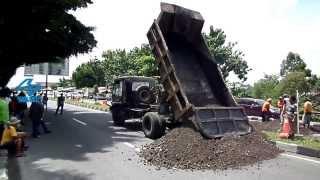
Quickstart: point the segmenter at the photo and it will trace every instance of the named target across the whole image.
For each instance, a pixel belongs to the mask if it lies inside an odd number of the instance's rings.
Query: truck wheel
[[[112,116],[114,125],[119,126],[123,126],[125,122],[125,112],[120,110],[120,109],[115,108],[115,109],[112,110]]]
[[[144,133],[146,137],[153,139],[155,139],[159,138],[164,135],[166,126],[164,122],[165,121],[161,121],[160,117],[157,113],[153,112],[147,112],[142,118],[142,128]]]
[[[144,86],[140,87],[137,91],[137,94],[138,100],[144,103],[150,104],[154,102],[155,98],[153,93],[150,89],[150,88],[146,86]]]

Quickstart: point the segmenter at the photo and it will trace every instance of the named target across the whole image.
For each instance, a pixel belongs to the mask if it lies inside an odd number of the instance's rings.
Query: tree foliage
[[[108,83],[112,83],[113,79],[119,76],[128,75],[149,76],[153,76],[157,75],[157,69],[154,58],[151,52],[149,45],[144,44],[140,47],[136,47],[132,49],[128,52],[125,50],[109,50],[103,53],[102,57],[103,59],[103,66],[105,70],[105,78]]]
[[[280,92],[292,95],[294,95],[296,92],[297,89],[301,94],[304,94],[310,91],[311,85],[306,77],[306,76],[305,72],[301,72],[295,71],[297,72],[292,72],[288,73],[280,82],[279,85],[278,89],[279,87]]]
[[[84,87],[93,87],[94,85],[103,86],[106,84],[104,73],[105,71],[103,65],[103,63],[97,59],[94,59],[90,61],[77,67],[75,71],[72,76],[72,80],[73,80],[77,88]]]
[[[71,80],[65,79],[64,77],[60,79],[59,80],[59,81],[57,85],[60,87],[72,87],[73,85],[73,81]]]
[[[16,68],[24,64],[31,64],[45,62],[54,62],[58,60],[67,58],[72,55],[76,55],[80,53],[87,53],[97,44],[92,33],[93,28],[85,26],[73,16],[70,12],[79,8],[85,8],[87,5],[92,3],[92,0],[43,0],[21,1],[12,1],[4,1],[0,7],[0,57],[1,61],[0,78],[0,85],[3,87],[14,73]]]
[[[248,65],[246,61],[244,59],[244,55],[242,51],[240,50],[236,50],[235,47],[237,44],[237,42],[226,42],[226,36],[223,30],[219,29],[215,29],[212,25],[208,34],[205,33],[204,36],[205,39],[209,48],[210,53],[214,56],[220,67],[224,78],[226,79],[229,75],[231,71],[232,72],[237,75],[237,77],[241,80],[246,81],[248,72],[251,70]]]
[[[142,44],[140,48],[133,48],[129,53],[129,59],[133,59],[135,66],[137,69],[137,75],[144,76],[154,76],[158,75],[157,67],[156,66],[156,62],[154,57],[151,51],[150,46],[146,44]]]
[[[276,98],[280,93],[278,89],[279,81],[279,77],[276,75],[265,75],[264,78],[259,80],[255,83],[254,84],[252,92],[253,96],[254,97],[262,99],[269,98],[269,97]]]
[[[131,59],[129,59],[126,50],[122,50],[118,49],[119,50],[108,50],[102,54],[103,62],[103,66],[105,70],[105,72],[104,72],[107,83],[112,83],[113,79],[121,75],[133,75],[137,74],[134,61]]]
[[[135,47],[129,50],[120,49],[112,50],[108,50],[103,52],[101,61],[104,71],[105,79],[108,84],[112,83],[113,79],[119,76],[129,75],[146,76],[158,76],[158,71],[154,57],[148,44],[143,44],[139,47]],[[230,43],[226,44],[226,37],[224,33],[221,29],[213,29],[211,26],[210,30],[210,34],[204,35],[207,42],[209,46],[210,52],[215,55],[216,59],[220,62],[220,66],[222,70],[223,74],[226,79],[230,72],[234,72],[241,80],[246,80],[246,76],[248,71],[250,70],[246,62],[243,58],[243,53],[238,50],[234,50],[237,43]]]
[[[289,52],[286,58],[282,61],[280,69],[280,75],[283,76],[284,76],[291,72],[304,72],[307,77],[310,77],[311,75],[311,70],[306,68],[306,64],[302,58],[301,58],[299,54],[291,52]]]
[[[251,97],[252,95],[253,87],[250,85],[245,84],[238,82],[231,82],[233,83],[229,83],[228,85],[233,95],[233,96],[238,97]]]

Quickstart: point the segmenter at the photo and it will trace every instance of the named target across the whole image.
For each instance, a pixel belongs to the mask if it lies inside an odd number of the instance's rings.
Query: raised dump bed
[[[224,82],[218,66],[214,59],[210,54],[201,33],[204,21],[200,13],[174,5],[165,3],[161,3],[161,12],[158,18],[155,20],[147,34],[148,39],[159,66],[161,81],[167,94],[166,100],[172,108],[174,115],[174,121],[182,122],[190,119],[203,136],[209,138],[214,138],[234,134],[241,135],[250,133],[251,127],[245,114],[242,108],[237,105],[232,95]]]

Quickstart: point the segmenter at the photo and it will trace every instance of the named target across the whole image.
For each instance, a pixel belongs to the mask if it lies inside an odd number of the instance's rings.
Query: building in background
[[[64,79],[69,79],[69,60],[65,60],[65,61],[58,63],[43,63],[39,64],[27,65],[24,68],[24,77],[28,77],[32,76],[33,77],[33,81],[34,83],[38,83],[42,86],[44,87],[46,83],[46,74],[48,74],[48,85],[49,87],[55,85],[59,82],[59,79],[66,78]]]
[[[54,75],[65,76],[69,76],[69,60],[65,60],[64,62],[58,63],[45,63],[29,65],[26,65],[24,71],[24,75],[35,75],[37,74],[42,75],[46,75],[47,72],[49,76],[50,75]]]

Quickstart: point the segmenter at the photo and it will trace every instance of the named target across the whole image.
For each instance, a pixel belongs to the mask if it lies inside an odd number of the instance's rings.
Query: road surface
[[[139,127],[139,123],[133,121],[129,122],[126,128],[116,127],[113,126],[110,114],[69,105],[65,105],[65,113],[62,115],[54,115],[54,102],[49,102],[49,108],[46,116],[48,126],[54,133],[42,135],[39,139],[28,139],[28,143],[30,147],[26,157],[20,158],[16,160],[13,159],[9,161],[9,176],[11,180],[108,180],[151,180],[165,179],[180,180],[208,179],[231,180],[246,180],[250,179],[265,180],[277,179],[286,180],[319,180],[320,176],[320,160],[297,156],[292,154],[282,154],[278,158],[260,163],[241,170],[211,171],[190,171],[158,169],[154,167],[144,165],[138,154],[141,145],[152,142],[150,139],[145,138]]]

